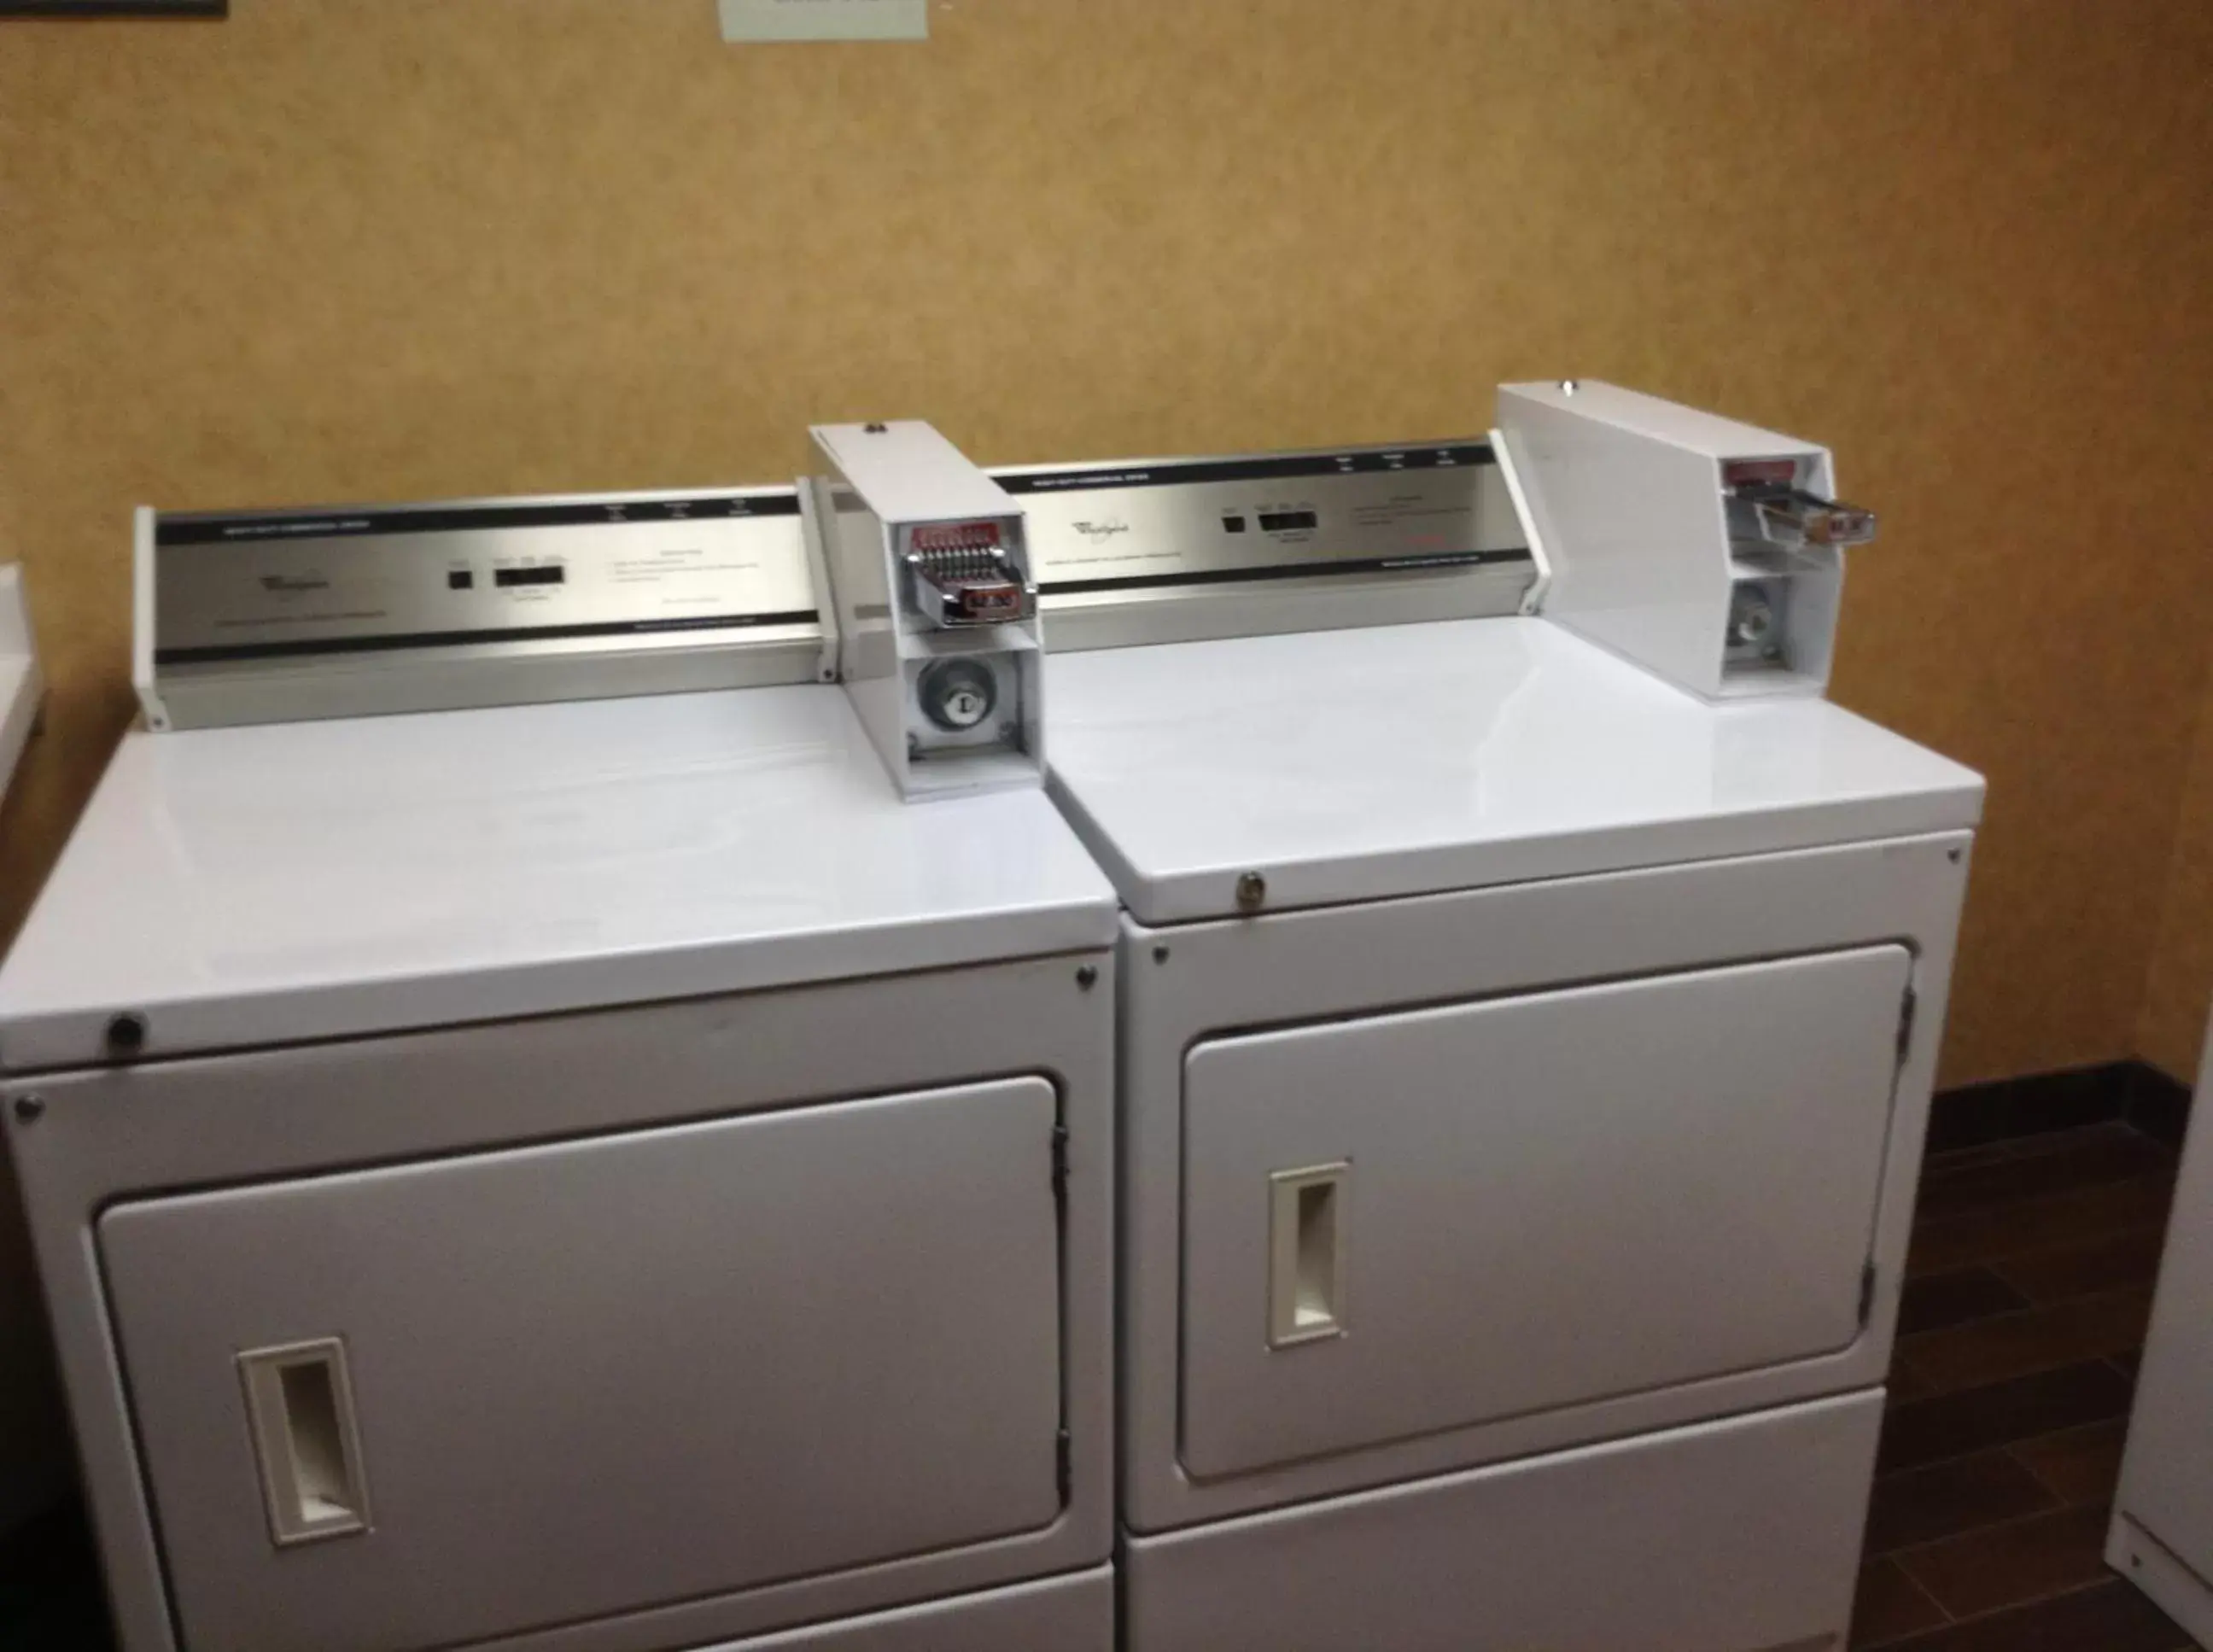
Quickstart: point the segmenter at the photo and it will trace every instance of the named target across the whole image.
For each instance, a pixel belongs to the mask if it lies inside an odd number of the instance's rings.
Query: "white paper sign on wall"
[[[920,40],[928,39],[928,0],[719,0],[722,34],[726,42],[780,42],[820,40]]]

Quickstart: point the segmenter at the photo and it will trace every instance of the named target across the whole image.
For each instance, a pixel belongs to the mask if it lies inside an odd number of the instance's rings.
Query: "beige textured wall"
[[[0,23],[0,552],[24,558],[55,684],[49,728],[0,817],[0,936],[13,930],[127,717],[127,509],[141,501],[177,508],[702,484],[790,474],[809,419],[918,414],[989,461],[1407,438],[1480,426],[1498,380],[1570,374],[1610,378],[1832,443],[1848,492],[1886,513],[1886,542],[1853,564],[1836,697],[1988,771],[1991,783],[1944,1070],[1954,1081],[2120,1057],[2134,1048],[2203,676],[2213,391],[2213,6],[2169,0],[966,0],[937,5],[927,46],[724,48],[708,0],[238,0],[227,24]]]
[[[2175,1076],[2193,1083],[2198,1075],[2210,1013],[2213,1013],[2213,681],[2210,681],[2199,715],[2194,753],[2182,799],[2176,840],[2168,867],[2160,926],[2145,985],[2137,1038],[2137,1052]]]

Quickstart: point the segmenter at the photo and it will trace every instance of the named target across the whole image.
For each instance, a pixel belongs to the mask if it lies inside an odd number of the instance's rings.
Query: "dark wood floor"
[[[1860,1590],[1854,1644],[1928,1652],[2185,1652],[2187,1637],[2101,1562],[2103,1539],[2174,1167],[2173,1150],[2121,1124],[2106,1124],[1932,1155],[1926,1168]],[[76,1519],[63,1514],[18,1536],[0,1554],[0,1646],[103,1652],[110,1646],[89,1548]]]
[[[2107,1570],[2100,1557],[2176,1160],[2169,1148],[2116,1122],[1931,1155],[1924,1173],[1859,1594],[1853,1644],[1913,1652],[2181,1652],[2193,1643],[2134,1588]]]

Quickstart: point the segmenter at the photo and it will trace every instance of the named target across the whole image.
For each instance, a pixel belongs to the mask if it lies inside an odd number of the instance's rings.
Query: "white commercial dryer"
[[[1122,898],[1119,1099],[1124,1636],[1131,1652],[1811,1652],[1844,1645],[1923,1126],[1982,783],[1976,775],[1822,700],[1844,546],[1872,525],[1833,497],[1827,454],[1806,444],[1597,384],[1507,388],[1492,436],[1439,445],[995,472],[1022,503],[1046,616],[1051,787]]]
[[[2213,1094],[2213,1029],[2210,1027],[2192,1121],[2183,1153],[2107,1542],[2106,1557],[2203,1645],[2213,1649],[2213,1125],[2207,1122]]]
[[[1039,787],[906,807],[834,676],[835,640],[793,488],[241,515],[141,515],[138,644],[148,728],[126,736],[0,978],[0,1080],[122,1645],[129,1652],[643,1652],[704,1646],[820,1652],[1107,1652],[1113,1643],[1110,1402],[1113,893]]]

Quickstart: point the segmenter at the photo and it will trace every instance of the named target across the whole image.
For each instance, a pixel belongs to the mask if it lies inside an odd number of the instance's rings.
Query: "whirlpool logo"
[[[1130,524],[1116,519],[1101,521],[1082,521],[1072,524],[1074,531],[1084,536],[1090,544],[1095,546],[1109,542],[1113,537],[1130,533]]]
[[[294,576],[271,574],[260,576],[259,583],[265,591],[280,594],[312,592],[329,589],[329,582],[326,576],[318,573]]]

